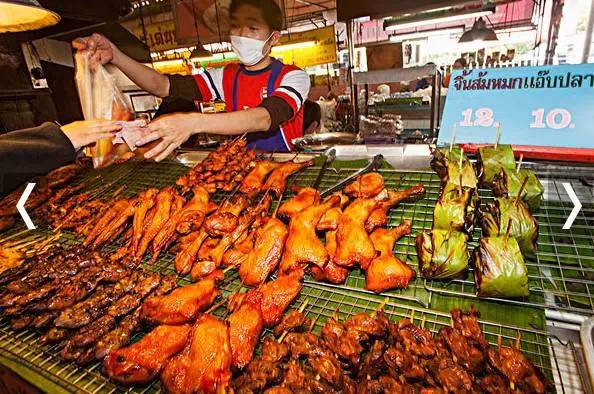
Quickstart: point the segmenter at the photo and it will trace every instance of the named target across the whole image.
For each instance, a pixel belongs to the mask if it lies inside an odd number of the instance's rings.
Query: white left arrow
[[[570,229],[573,223],[582,207],[582,205],[574,191],[570,183],[562,183],[562,184],[574,206],[572,210],[563,227],[564,230]]]
[[[37,183],[28,183],[16,206],[16,207],[27,227],[30,230],[36,229],[36,228],[24,207],[26,202]]]

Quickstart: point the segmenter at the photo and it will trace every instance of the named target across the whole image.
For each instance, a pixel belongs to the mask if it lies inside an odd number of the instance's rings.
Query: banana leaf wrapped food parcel
[[[432,279],[442,279],[458,277],[466,271],[469,263],[469,254],[466,243],[469,237],[464,233],[453,230],[434,230],[430,233],[422,232],[417,236],[415,243],[417,254],[419,270],[423,278]]]
[[[528,204],[529,208],[533,211],[538,211],[544,192],[544,188],[532,170],[522,169],[519,172],[514,169],[511,170],[502,168],[495,176],[493,181],[492,188],[493,194],[497,197],[506,197],[515,198],[521,193],[520,198]]]
[[[433,223],[433,229],[447,230],[452,229],[465,232],[469,235],[471,235],[475,222],[476,214],[479,204],[479,198],[476,188],[455,185],[448,183],[443,188],[434,208]]]
[[[431,167],[438,175],[442,181],[443,184],[450,183],[467,187],[476,188],[478,180],[472,163],[471,163],[458,146],[452,146],[434,150],[431,162]],[[462,167],[460,170],[460,160],[462,160]]]
[[[515,238],[524,256],[531,256],[535,255],[537,249],[538,227],[538,223],[526,205],[521,201],[516,201],[510,198],[496,198],[494,202],[488,204],[482,212],[482,217],[481,224],[483,237],[493,237],[505,235],[509,224],[509,236]]]
[[[472,263],[475,268],[475,288],[479,297],[493,297],[512,298],[525,297],[529,295],[527,268],[517,241],[512,237],[501,236],[499,237],[484,237],[480,238],[479,243],[472,256]]]
[[[493,146],[487,146],[479,148],[479,156],[477,162],[477,173],[479,177],[480,184],[486,187],[490,187],[496,175],[503,168],[512,170],[515,169],[516,164],[514,154],[511,145],[498,145],[497,147]]]

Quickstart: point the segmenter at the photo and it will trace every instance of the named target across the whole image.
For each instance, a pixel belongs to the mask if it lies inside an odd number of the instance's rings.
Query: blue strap
[[[233,81],[232,94],[232,110],[233,112],[237,111],[237,103],[238,99],[237,96],[238,88],[237,90],[238,79],[240,72],[241,67],[239,66],[236,71]]]
[[[278,78],[282,70],[282,66],[283,66],[281,62],[277,60],[274,60],[271,71],[271,73],[268,80],[267,91],[267,97],[271,97],[275,89],[276,81]]]

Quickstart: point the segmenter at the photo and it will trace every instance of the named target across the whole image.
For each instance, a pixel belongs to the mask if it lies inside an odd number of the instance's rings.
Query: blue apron
[[[283,152],[288,152],[289,150],[286,144],[279,128],[275,129],[277,130],[251,133],[247,134],[248,147],[266,151]],[[267,85],[267,97],[271,97],[275,89],[276,82],[282,70],[283,65],[279,60],[274,60],[271,66],[271,71]],[[238,67],[234,77],[232,91],[232,111],[238,111],[238,96],[238,79],[241,71],[241,67]]]

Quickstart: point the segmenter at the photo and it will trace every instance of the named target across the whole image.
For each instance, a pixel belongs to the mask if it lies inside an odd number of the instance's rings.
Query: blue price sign
[[[449,144],[455,129],[455,143],[494,143],[496,138],[496,129],[500,127],[500,143],[519,145],[528,145],[585,148],[594,148],[594,64],[464,70],[455,71],[452,76],[446,100],[445,109],[437,144]]]

